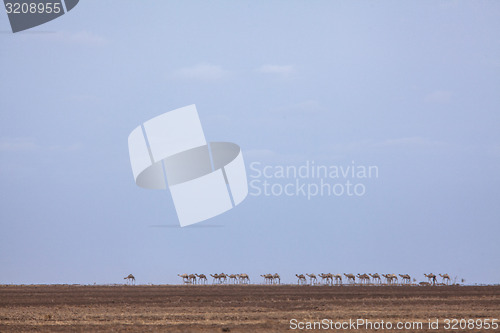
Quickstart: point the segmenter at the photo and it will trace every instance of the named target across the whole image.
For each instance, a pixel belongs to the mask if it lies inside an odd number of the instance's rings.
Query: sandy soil
[[[236,286],[178,286],[172,285],[150,286],[103,286],[47,285],[21,286],[4,285],[0,287],[0,332],[29,332],[34,331],[67,332],[109,331],[168,332],[274,332],[295,331],[289,321],[296,318],[297,322],[329,320],[336,322],[347,322],[351,320],[366,319],[374,323],[383,321],[396,325],[398,321],[411,322],[422,322],[423,328],[396,330],[380,329],[376,332],[390,331],[421,332],[444,332],[445,319],[500,319],[500,286],[442,286],[438,287],[402,286],[298,286],[292,285],[272,286],[258,285]],[[500,330],[482,330],[476,329],[455,329],[447,332],[496,332]],[[428,330],[428,320],[439,320],[439,330]],[[356,332],[352,329],[340,329],[336,331]],[[365,332],[377,331],[360,327]]]

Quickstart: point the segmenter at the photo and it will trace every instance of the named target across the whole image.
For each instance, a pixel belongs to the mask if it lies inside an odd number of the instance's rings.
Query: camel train
[[[365,274],[359,274],[345,273],[341,274],[323,273],[317,275],[313,273],[308,273],[304,274],[295,274],[298,285],[309,285],[313,286],[320,285],[334,285],[338,286],[347,285],[398,285],[443,286],[450,285],[451,281],[449,274],[438,274],[442,281],[438,283],[438,276],[432,273],[424,274],[428,281],[416,283],[416,278],[413,278],[413,285],[412,278],[409,274],[381,274],[375,273]],[[209,275],[212,279],[212,285],[245,285],[250,284],[250,277],[247,273],[235,274],[218,273]],[[193,285],[208,285],[208,277],[204,274],[195,274],[178,274],[184,284]],[[263,278],[262,283],[266,285],[281,285],[281,276],[277,273],[272,274],[271,273],[259,275]],[[130,274],[124,278],[128,285],[135,285],[136,280],[134,275]]]
[[[323,273],[319,274],[309,273],[304,274],[295,274],[298,285],[312,285],[310,286],[323,285],[340,286],[347,285],[418,285],[422,286],[433,285],[449,285],[451,280],[449,274],[438,274],[441,279],[440,284],[436,275],[432,273],[423,275],[428,279],[428,282],[421,282],[416,284],[416,278],[413,278],[413,284],[412,283],[412,277],[408,274],[377,274],[379,273],[359,274],[345,273],[341,274]],[[218,274],[209,274],[212,278],[212,284],[216,285],[241,284],[250,284],[250,279],[248,274],[229,274],[222,273]],[[203,274],[178,274],[183,280],[184,284],[193,284],[203,285],[207,284],[207,277]],[[281,285],[281,278],[278,273],[268,273],[260,275],[262,284],[267,285]]]
[[[249,275],[244,273],[240,274],[227,274],[223,273],[217,274],[209,274],[212,278],[212,284],[216,284],[220,285],[225,284],[250,284],[250,280]],[[198,274],[178,274],[179,277],[182,278],[184,284],[202,285],[206,285],[208,282],[208,277],[204,274]]]

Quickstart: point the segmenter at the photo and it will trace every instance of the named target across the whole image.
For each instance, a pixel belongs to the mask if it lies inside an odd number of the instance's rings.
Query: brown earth
[[[284,285],[280,286],[249,285],[245,286],[179,286],[173,285],[125,286],[34,285],[27,286],[5,285],[0,287],[0,332],[29,332],[34,331],[67,332],[109,331],[166,332],[275,332],[292,331],[290,321],[320,321],[324,319],[339,322],[361,319],[371,320],[373,326],[382,321],[396,325],[398,321],[411,322],[422,322],[423,328],[390,330],[394,332],[498,332],[500,329],[466,329],[444,330],[445,319],[475,319],[482,323],[485,319],[500,319],[500,286],[345,286],[341,287]],[[428,320],[439,320],[439,330],[428,330]],[[375,328],[358,327],[365,332],[375,332]],[[343,331],[356,332],[352,329],[337,329]],[[380,328],[378,332],[389,331]]]

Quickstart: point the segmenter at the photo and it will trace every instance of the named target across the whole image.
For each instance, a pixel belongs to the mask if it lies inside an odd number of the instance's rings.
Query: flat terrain
[[[423,322],[423,328],[397,330],[393,328],[392,332],[444,332],[445,319],[478,319],[493,318],[500,319],[500,286],[345,286],[341,287],[284,285],[280,286],[249,285],[245,286],[182,286],[170,285],[148,286],[89,286],[67,285],[36,285],[30,286],[4,285],[0,288],[0,332],[28,332],[35,331],[68,332],[80,331],[197,332],[272,332],[295,331],[290,329],[290,319],[313,322],[326,319],[338,322],[360,319],[395,324],[399,322]],[[500,330],[456,329],[447,332],[499,332]],[[428,319],[439,320],[439,330],[428,330]],[[371,332],[376,330],[360,327],[362,331]],[[357,331],[352,329],[339,329],[338,331]]]

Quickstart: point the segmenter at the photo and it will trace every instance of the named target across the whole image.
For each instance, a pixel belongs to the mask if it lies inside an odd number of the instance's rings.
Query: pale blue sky
[[[500,174],[500,3],[496,1],[343,1],[84,1],[63,17],[25,32],[12,34],[5,11],[0,12],[0,190],[0,283],[122,283],[122,278],[132,272],[140,283],[178,283],[177,273],[248,273],[255,283],[259,274],[279,272],[285,282],[294,282],[294,273],[408,273],[423,282],[423,273],[447,273],[471,283],[500,283]],[[195,227],[180,229],[169,192],[138,189],[132,178],[126,138],[136,126],[161,113],[195,103],[208,141],[233,141],[241,146],[247,167],[252,163],[298,165],[308,160],[328,165],[378,165],[379,177],[366,182],[367,192],[363,197],[320,197],[309,200],[302,197],[249,197],[238,207]]]

